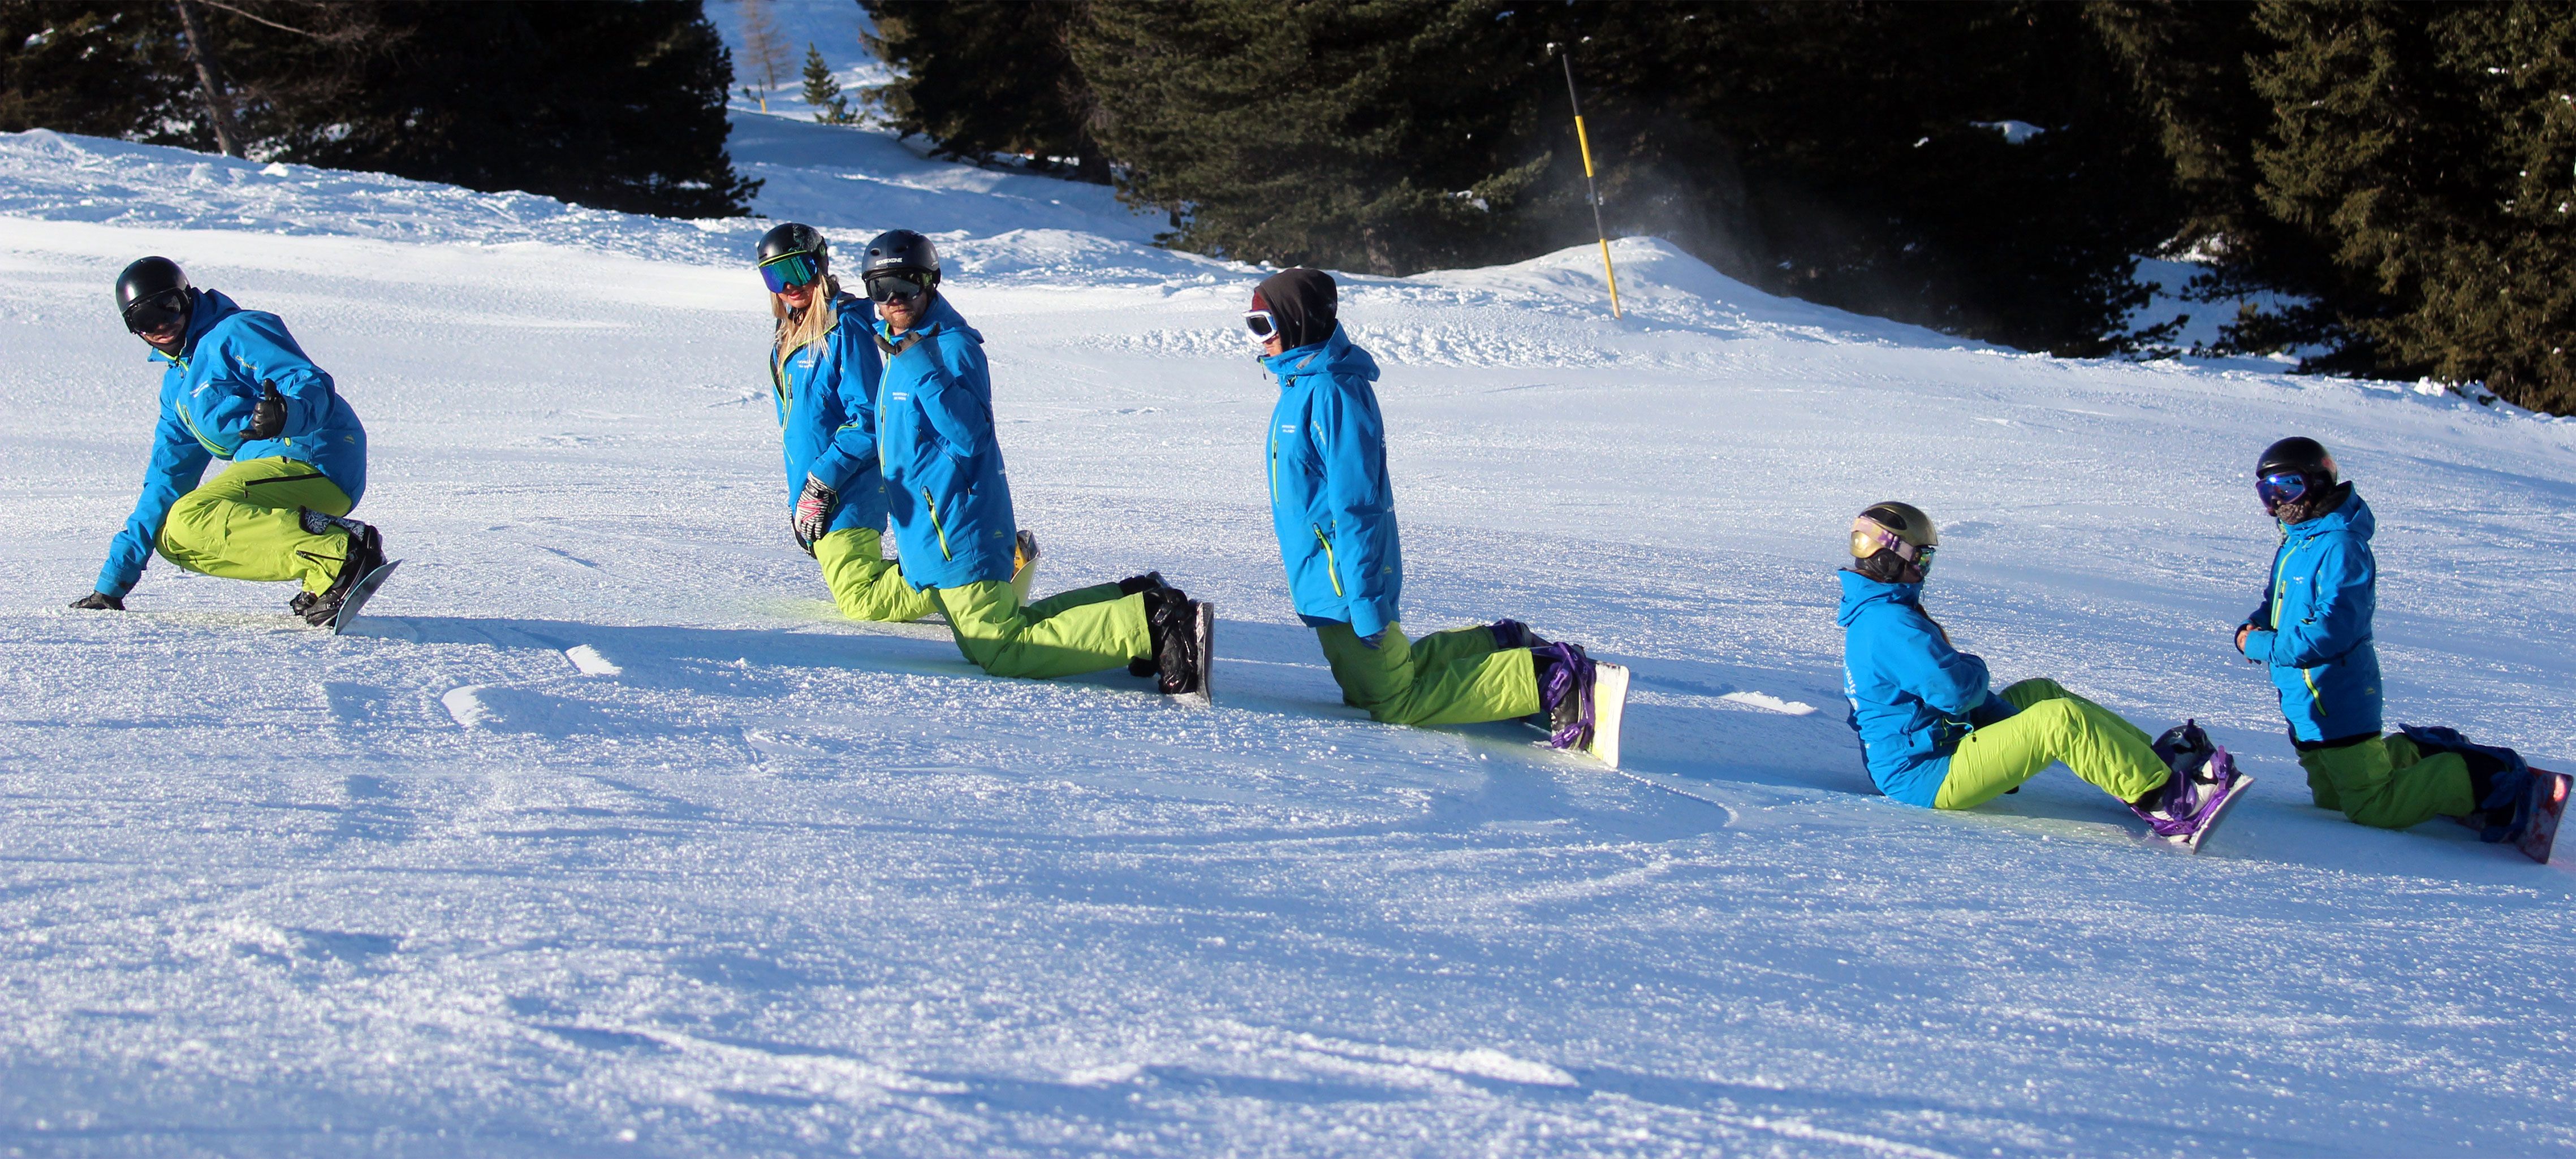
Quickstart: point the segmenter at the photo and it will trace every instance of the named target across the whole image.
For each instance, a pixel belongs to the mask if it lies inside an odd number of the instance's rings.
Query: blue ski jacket
[[[1397,622],[1402,572],[1396,515],[1386,465],[1384,424],[1371,383],[1381,375],[1377,363],[1338,326],[1326,340],[1266,357],[1263,362],[1277,377],[1281,392],[1268,434],[1268,469],[1274,524],[1296,610],[1310,626],[1347,622],[1355,633],[1366,638]]]
[[[2271,568],[2271,581],[2260,606],[2248,617],[2244,655],[2267,664],[2294,741],[2309,745],[2377,735],[2383,726],[2381,674],[2373,643],[2372,622],[2375,611],[2375,561],[2369,544],[2376,522],[2367,504],[2355,492],[2327,514],[2285,528]]]
[[[840,499],[826,533],[856,528],[879,531],[886,523],[885,488],[878,462],[876,409],[883,364],[873,336],[874,312],[867,299],[839,292],[831,300],[835,323],[818,339],[791,351],[779,351],[774,341],[770,358],[774,407],[781,430],[790,508],[801,494],[808,474],[838,492]]]
[[[1845,632],[1845,691],[1852,708],[1848,722],[1860,738],[1866,767],[1874,783],[1887,796],[1909,804],[1931,808],[1947,775],[1951,755],[1974,726],[1970,714],[1988,720],[2011,715],[2010,707],[1990,694],[1988,668],[1981,658],[1955,650],[1944,630],[1919,607],[1921,584],[1886,584],[1848,570],[1839,573],[1844,594],[1837,617]]]
[[[309,360],[276,314],[243,309],[219,291],[191,290],[194,301],[186,337],[176,357],[152,351],[152,359],[166,363],[159,395],[159,417],[140,497],[123,530],[113,540],[95,586],[100,593],[122,597],[137,583],[174,503],[198,484],[211,460],[292,459],[312,465],[355,503],[364,495],[366,459],[365,434],[354,411],[337,394],[332,377]],[[286,424],[277,438],[250,441],[247,436],[255,405],[272,384],[286,403]]]
[[[936,295],[922,324],[897,339],[881,320],[874,331],[887,354],[877,402],[878,442],[888,514],[905,579],[915,588],[953,588],[984,580],[1007,581],[1012,573],[1016,523],[991,408],[991,388],[981,337],[942,295]]]

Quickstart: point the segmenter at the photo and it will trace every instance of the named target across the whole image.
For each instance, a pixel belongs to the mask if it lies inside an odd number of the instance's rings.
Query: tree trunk
[[[241,132],[234,118],[229,95],[225,87],[215,50],[206,37],[203,20],[196,5],[189,0],[173,0],[182,21],[188,55],[197,73],[220,150],[226,157],[243,158]]]

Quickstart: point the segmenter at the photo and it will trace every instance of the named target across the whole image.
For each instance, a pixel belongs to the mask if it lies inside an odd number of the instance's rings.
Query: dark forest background
[[[330,167],[382,172],[488,190],[526,190],[607,209],[687,217],[741,215],[754,188],[736,177],[725,150],[729,54],[696,0],[484,0],[477,2],[262,0],[192,0],[188,3],[0,0],[0,131],[40,127]],[[230,119],[216,116],[193,48],[201,50]]]
[[[2383,3],[2352,0],[1911,3],[1846,0],[1704,4],[1482,0],[1082,0],[1032,5],[984,0],[860,0],[899,79],[879,100],[893,123],[963,157],[1015,152],[1059,160],[1172,217],[1171,244],[1230,257],[1390,273],[1515,260],[1592,238],[1559,51],[1572,51],[1613,234],[1656,233],[1760,288],[2016,346],[2074,355],[2159,351],[2169,334],[2121,331],[2144,294],[2131,277],[2139,254],[2207,259],[2191,293],[2206,303],[2271,289],[2305,304],[2232,317],[2217,353],[2310,352],[2304,370],[2483,385],[2514,403],[2565,413],[2576,404],[2576,5]],[[2044,130],[2016,145],[1996,125],[2007,120]]]
[[[1241,259],[1389,273],[1517,260],[1593,237],[1561,70],[1571,52],[1614,234],[1659,234],[1759,288],[2028,349],[2153,356],[2172,335],[2126,332],[2139,254],[2203,260],[2192,294],[2214,311],[2246,291],[2279,291],[2296,305],[2233,316],[2215,353],[2306,352],[2308,371],[2475,384],[2539,410],[2576,410],[2576,4],[2441,4],[2332,0],[1909,3],[1851,0],[1711,4],[1481,0],[858,0],[898,81],[868,96],[880,116],[952,155],[1114,184],[1128,201],[1167,213],[1170,245]],[[752,192],[724,155],[728,55],[695,0],[43,2],[0,0],[0,130],[38,126],[211,149],[225,144],[186,27],[193,16],[233,109],[234,151],[678,216],[742,213]]]

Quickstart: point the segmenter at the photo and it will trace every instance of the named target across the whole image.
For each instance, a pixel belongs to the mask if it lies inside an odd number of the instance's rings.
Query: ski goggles
[[[1244,319],[1248,329],[1256,341],[1265,342],[1280,332],[1274,314],[1268,310],[1253,310],[1245,313]]]
[[[188,315],[190,300],[187,289],[173,288],[131,303],[123,310],[123,320],[130,333],[141,334],[165,329],[184,320]]]
[[[818,255],[804,250],[779,255],[759,264],[759,268],[769,292],[782,293],[792,288],[812,285],[821,278],[823,270],[822,262]]]
[[[929,286],[927,280],[914,276],[884,274],[869,277],[864,284],[872,301],[882,304],[899,301],[910,302],[918,299],[927,293]]]
[[[2283,505],[2298,500],[2309,490],[2309,483],[2303,474],[2292,472],[2262,476],[2255,482],[2258,496],[2267,512],[2275,512]]]
[[[1850,552],[1855,559],[1866,559],[1883,549],[1893,552],[1901,560],[1914,565],[1921,573],[1928,576],[1938,549],[1936,545],[1915,545],[1903,539],[1870,518],[1857,518],[1851,531]]]

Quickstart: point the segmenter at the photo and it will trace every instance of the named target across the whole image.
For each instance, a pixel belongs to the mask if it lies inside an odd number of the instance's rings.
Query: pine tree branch
[[[226,11],[263,25],[319,41],[330,39],[319,34],[287,25],[258,15],[247,10],[219,0],[195,0],[207,6]]]

